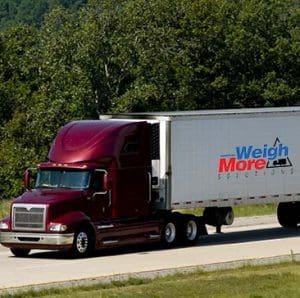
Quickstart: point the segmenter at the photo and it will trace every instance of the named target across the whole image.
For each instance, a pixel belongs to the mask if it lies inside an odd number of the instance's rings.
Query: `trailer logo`
[[[233,154],[222,154],[219,159],[218,172],[221,173],[240,172],[256,170],[254,171],[260,171],[264,170],[268,168],[273,168],[292,167],[292,164],[289,158],[289,147],[281,143],[278,136],[275,141],[273,147],[265,144],[261,147],[255,147],[252,145],[248,146],[244,145],[236,147]]]

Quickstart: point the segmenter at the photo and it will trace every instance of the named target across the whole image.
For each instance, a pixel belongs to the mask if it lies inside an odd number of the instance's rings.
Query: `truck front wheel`
[[[28,255],[30,251],[30,249],[22,249],[16,248],[12,248],[10,249],[13,255],[17,257],[24,257],[28,256]]]
[[[166,221],[162,229],[161,236],[161,241],[163,246],[168,247],[172,247],[176,245],[177,241],[177,225],[175,220],[173,219],[171,219]]]
[[[74,240],[73,242],[72,253],[74,257],[86,257],[92,254],[92,253],[94,249],[94,238],[92,232],[87,228],[83,228],[78,230],[75,234]]]

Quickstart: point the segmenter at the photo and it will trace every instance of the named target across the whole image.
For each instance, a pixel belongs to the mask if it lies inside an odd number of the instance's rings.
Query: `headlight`
[[[0,222],[0,230],[8,230],[9,228],[8,224],[4,222]]]
[[[49,227],[49,230],[53,232],[63,232],[67,230],[67,226],[59,223],[51,223]]]

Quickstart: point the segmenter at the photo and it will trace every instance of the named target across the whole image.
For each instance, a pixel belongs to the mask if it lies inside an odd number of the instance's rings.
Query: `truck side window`
[[[93,190],[97,192],[98,191],[102,191],[103,189],[102,180],[103,182],[103,173],[97,172],[95,172],[93,177],[92,184],[91,186]]]
[[[133,138],[135,139],[128,139],[126,140],[122,149],[122,154],[134,154],[138,153],[140,148],[139,147],[139,143],[137,138]]]

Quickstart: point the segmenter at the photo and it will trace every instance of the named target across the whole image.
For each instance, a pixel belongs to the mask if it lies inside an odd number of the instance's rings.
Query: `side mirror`
[[[31,171],[30,169],[26,169],[26,170],[23,177],[23,184],[26,190],[30,190],[30,185]]]

